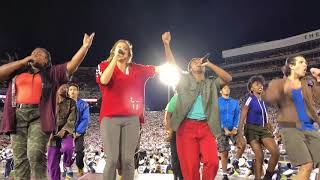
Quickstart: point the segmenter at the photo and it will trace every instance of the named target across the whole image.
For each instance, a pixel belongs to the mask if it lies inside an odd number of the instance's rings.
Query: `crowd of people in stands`
[[[164,126],[164,111],[147,111],[145,114],[145,122],[141,130],[141,134],[140,147],[137,153],[136,161],[136,168],[139,173],[170,173],[173,171],[170,170],[171,166],[170,159],[171,161],[170,146],[167,140],[167,133]],[[85,149],[86,153],[85,162],[87,171],[94,172],[99,172],[98,161],[104,158],[101,136],[99,132],[99,113],[90,113],[90,121],[85,139]],[[5,135],[0,135],[0,152],[5,152],[9,150],[8,146],[10,145],[10,137]],[[271,107],[269,107],[268,111],[270,119],[274,127],[276,127],[276,118],[278,109]],[[248,160],[252,159],[254,155],[250,147],[248,146],[244,154],[244,158]],[[2,157],[2,161],[0,169],[4,173],[6,163],[6,159]],[[238,99],[241,107],[244,104],[247,97],[244,96]],[[234,156],[235,147],[232,147],[230,158]],[[282,154],[286,154],[281,145],[280,150],[282,149]],[[0,112],[0,118],[2,118],[2,111]],[[268,155],[266,151],[266,158]]]
[[[136,154],[136,167],[139,173],[171,173],[171,162],[170,145],[167,139],[168,134],[165,129],[164,122],[164,111],[147,111],[145,114],[145,122],[142,126],[141,130],[140,147]],[[88,171],[93,172],[100,172],[98,162],[105,158],[101,135],[99,132],[99,113],[90,113],[90,121],[85,139],[85,147],[86,155],[85,160]],[[96,87],[90,88],[86,85],[83,85],[80,92],[80,97],[93,98],[100,99],[101,96]],[[0,152],[9,152],[10,138],[5,135],[0,135]],[[269,106],[268,111],[269,118],[275,130],[277,126],[276,121],[278,109]],[[254,155],[251,148],[248,145],[244,154],[244,158],[248,160],[252,159]],[[238,99],[240,106],[243,106],[249,95],[245,95]],[[2,162],[6,162],[6,158],[1,158]],[[279,143],[280,151],[284,148]],[[1,163],[1,169],[5,166],[4,163]],[[2,118],[2,109],[0,113],[0,118]],[[235,155],[232,152],[230,158]],[[268,157],[268,153],[266,150],[266,157]],[[285,154],[284,149],[281,154]],[[236,149],[233,146],[232,149]],[[281,143],[281,141],[277,142]]]

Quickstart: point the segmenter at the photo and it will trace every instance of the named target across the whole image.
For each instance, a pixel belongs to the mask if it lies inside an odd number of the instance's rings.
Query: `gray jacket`
[[[178,96],[175,109],[172,115],[171,127],[176,131],[191,109],[198,95],[202,95],[202,101],[205,113],[207,117],[207,122],[212,132],[216,138],[220,136],[222,132],[221,129],[219,116],[218,97],[218,93],[220,90],[220,78],[212,79],[207,79],[197,82],[196,80],[192,75],[188,73],[189,74],[183,74],[178,84],[177,88]]]

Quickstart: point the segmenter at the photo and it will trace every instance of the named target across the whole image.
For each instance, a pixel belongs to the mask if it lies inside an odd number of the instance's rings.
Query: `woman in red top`
[[[102,95],[102,101],[100,113],[100,130],[107,158],[106,166],[104,170],[103,179],[108,180],[114,180],[116,175],[115,172],[119,157],[120,157],[122,174],[123,179],[128,180],[134,180],[134,155],[139,139],[140,123],[143,123],[144,101],[144,86],[148,78],[152,77],[157,73],[159,68],[154,66],[148,66],[132,63],[133,52],[131,43],[126,40],[119,40],[114,45],[110,52],[109,58],[98,65],[96,80],[99,85]]]

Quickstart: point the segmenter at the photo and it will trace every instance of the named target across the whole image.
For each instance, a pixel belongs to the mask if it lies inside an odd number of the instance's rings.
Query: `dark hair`
[[[285,60],[285,64],[282,68],[282,71],[284,75],[285,76],[289,76],[291,74],[291,70],[289,65],[295,65],[296,61],[296,58],[299,57],[304,57],[301,55],[294,55],[296,56],[291,56],[287,57],[286,62]]]
[[[79,85],[73,82],[69,82],[71,83],[68,83],[69,88],[72,86],[76,87],[78,90],[79,92],[80,87],[79,89]]]
[[[45,69],[51,67],[52,65],[51,55],[49,51],[48,50],[44,48],[39,47],[35,49],[40,49],[46,54],[48,61],[47,65],[44,67]]]
[[[43,85],[44,83],[42,94],[42,101],[44,102],[48,99],[50,98],[51,94],[52,82],[50,80],[50,71],[47,69],[50,69],[52,66],[51,54],[50,53],[47,49],[43,48],[39,48],[47,55],[47,59],[48,61],[45,67],[44,66],[44,70],[40,71],[41,76],[42,80]],[[45,89],[47,89],[47,90],[43,90]]]
[[[198,59],[200,58],[192,58],[189,62],[187,67],[188,69],[187,68],[188,72],[190,72],[191,64],[193,61]]]
[[[260,82],[263,86],[265,84],[265,80],[263,76],[259,75],[260,76],[254,76],[250,77],[249,81],[248,79],[247,88],[249,92],[251,92],[251,88],[253,83],[256,82]]]
[[[222,89],[226,86],[228,86],[230,90],[230,87],[228,83],[227,83],[223,85],[219,88]]]

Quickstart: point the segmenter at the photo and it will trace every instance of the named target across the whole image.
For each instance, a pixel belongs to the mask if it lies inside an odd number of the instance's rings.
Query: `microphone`
[[[208,58],[210,55],[210,53],[207,53],[206,55],[201,58],[202,62],[203,65],[205,63],[208,62]]]
[[[119,54],[124,55],[126,53],[121,49],[119,49],[118,52]]]
[[[32,65],[34,62],[34,60],[30,59],[32,60],[29,60],[27,64],[28,66],[32,66]]]

